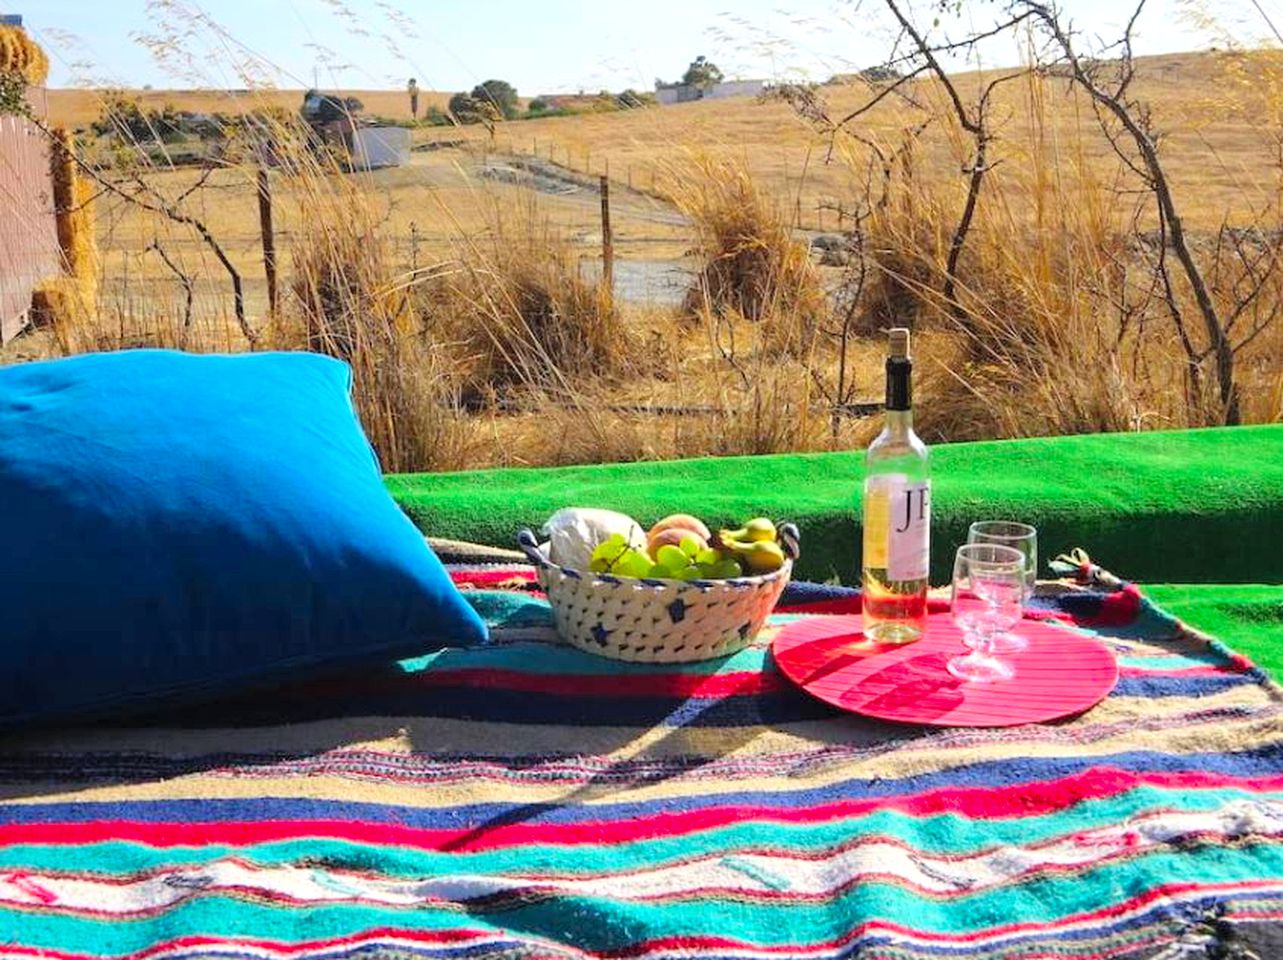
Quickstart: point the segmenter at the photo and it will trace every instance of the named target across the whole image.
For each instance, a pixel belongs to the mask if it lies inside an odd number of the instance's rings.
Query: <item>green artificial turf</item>
[[[1216,637],[1263,668],[1277,681],[1283,681],[1283,586],[1252,584],[1142,584],[1143,592],[1168,612],[1201,631]]]
[[[932,582],[947,582],[953,552],[971,521],[983,518],[1020,519],[1037,525],[1043,560],[1076,546],[1085,547],[1099,564],[1130,580],[1176,583],[1283,582],[1283,425],[1168,432],[1099,435],[940,445],[931,450],[934,482]],[[711,526],[737,524],[758,514],[798,522],[804,539],[798,575],[808,579],[854,581],[858,574],[859,510],[863,453],[846,453],[793,455],[391,476],[387,486],[415,522],[429,535],[507,546],[522,526],[535,527],[561,506],[594,506],[622,510],[646,525],[673,511],[697,514]]]

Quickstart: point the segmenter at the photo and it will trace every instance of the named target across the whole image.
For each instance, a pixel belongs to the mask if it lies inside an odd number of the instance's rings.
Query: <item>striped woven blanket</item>
[[[8,737],[0,745],[0,957],[442,958],[862,958],[993,957],[1088,958],[1283,957],[1283,731],[1280,692],[1247,662],[1161,613],[1133,588],[1115,583],[1043,597],[1041,613],[1099,633],[1120,657],[1121,681],[1108,700],[1074,721],[1002,730],[930,730],[881,724],[841,714],[794,690],[771,666],[768,631],[753,647],[723,661],[680,668],[623,665],[549,644],[549,613],[520,567],[455,569],[496,628],[492,647],[449,651],[124,724]],[[823,612],[851,612],[859,602],[846,590],[797,585],[772,623]]]

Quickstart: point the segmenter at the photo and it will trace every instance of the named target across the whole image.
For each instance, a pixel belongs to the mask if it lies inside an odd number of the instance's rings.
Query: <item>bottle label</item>
[[[904,474],[886,474],[866,478],[865,490],[864,566],[886,570],[889,581],[905,581],[925,579],[929,571],[930,480],[910,481]]]

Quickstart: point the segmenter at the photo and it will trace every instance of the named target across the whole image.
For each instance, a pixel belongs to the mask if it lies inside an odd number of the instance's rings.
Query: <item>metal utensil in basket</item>
[[[777,528],[786,559],[781,569],[767,574],[719,580],[636,579],[564,568],[550,561],[546,544],[541,545],[532,530],[521,530],[517,542],[536,567],[538,579],[550,602],[559,635],[569,644],[595,654],[634,662],[685,662],[720,657],[743,649],[762,627],[790,579],[793,563],[800,554],[800,534],[795,524],[783,523]]]

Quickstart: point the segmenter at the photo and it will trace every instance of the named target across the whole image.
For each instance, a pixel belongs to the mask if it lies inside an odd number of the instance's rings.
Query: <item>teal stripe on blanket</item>
[[[426,907],[381,909],[351,904],[308,904],[305,909],[221,895],[196,896],[165,911],[163,925],[170,930],[217,937],[252,937],[288,942],[353,935],[395,922],[405,930],[439,930],[460,927],[490,929],[556,941],[571,935],[578,948],[597,952],[621,950],[638,941],[679,931],[685,936],[728,936],[753,945],[791,948],[838,938],[849,932],[850,917],[882,917],[923,932],[947,935],[976,934],[1014,921],[1055,924],[1063,918],[1093,911],[1121,897],[1137,897],[1182,880],[1189,860],[1181,853],[1158,853],[1089,870],[1080,876],[1039,878],[1014,887],[944,899],[923,896],[885,882],[863,882],[819,903],[788,897],[777,902],[747,904],[711,896],[675,903],[553,896],[491,910],[480,904],[470,907],[466,921],[457,910]],[[77,951],[97,956],[142,950],[155,943],[155,928],[133,919],[105,925],[100,920],[0,908],[0,942],[21,935],[23,946]],[[1254,843],[1240,848],[1200,847],[1199,885],[1268,881],[1283,889],[1283,851],[1277,845]],[[1171,912],[1160,900],[1157,910]]]

